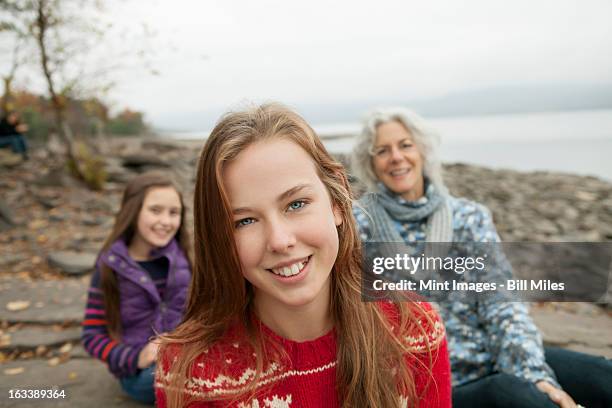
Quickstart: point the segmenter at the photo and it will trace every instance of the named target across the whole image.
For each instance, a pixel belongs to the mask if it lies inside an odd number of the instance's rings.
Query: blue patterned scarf
[[[366,194],[359,201],[362,207],[371,218],[371,241],[376,242],[404,242],[395,223],[412,222],[427,219],[427,241],[435,243],[440,242],[452,242],[453,235],[452,220],[452,211],[447,196],[440,193],[434,185],[425,180],[426,187],[425,196],[415,201],[406,201],[388,189],[381,183],[379,183],[379,192]]]

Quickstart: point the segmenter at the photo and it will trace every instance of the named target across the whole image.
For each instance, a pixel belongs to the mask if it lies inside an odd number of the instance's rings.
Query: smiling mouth
[[[396,177],[405,175],[409,173],[410,171],[410,169],[397,169],[389,172],[389,173],[392,177]]]
[[[270,269],[265,269],[268,271],[278,276],[287,277],[291,277],[299,274],[306,266],[309,262],[312,256],[312,255],[299,261],[289,265],[283,267]]]

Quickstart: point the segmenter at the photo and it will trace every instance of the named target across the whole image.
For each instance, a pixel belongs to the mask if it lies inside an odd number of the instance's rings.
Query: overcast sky
[[[170,0],[135,1],[110,9],[118,24],[136,24],[143,21],[157,33],[151,42],[155,48],[154,67],[160,72],[156,77],[139,68],[123,71],[110,98],[118,107],[126,105],[145,112],[149,121],[158,126],[181,128],[176,118],[186,114],[223,110],[242,101],[277,100],[294,106],[405,98],[430,98],[461,90],[506,85],[561,83],[612,83],[612,0],[494,0],[432,1],[380,0],[367,2],[328,0],[293,1],[249,0],[232,1]]]

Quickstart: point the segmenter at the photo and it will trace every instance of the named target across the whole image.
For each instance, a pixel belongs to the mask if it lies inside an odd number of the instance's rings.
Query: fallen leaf
[[[44,228],[48,226],[48,222],[46,220],[40,219],[39,219],[31,221],[28,225],[28,227],[30,230],[34,230]]]
[[[71,351],[73,347],[71,343],[65,343],[59,350],[60,353],[67,353]]]
[[[6,306],[7,310],[12,311],[19,311],[27,309],[30,305],[30,301],[18,300],[17,301],[13,301],[6,304]]]
[[[22,328],[23,326],[23,324],[21,323],[17,323],[8,328],[8,332],[12,333],[16,332]]]
[[[23,373],[25,370],[25,368],[23,367],[17,367],[13,368],[5,369],[4,372],[5,375],[15,375]]]
[[[47,350],[47,347],[43,345],[39,345],[36,349],[35,352],[37,356],[41,356],[45,354]]]
[[[0,335],[0,347],[2,347],[9,346],[11,343],[11,338],[10,334],[6,334],[4,335]]]
[[[54,357],[49,360],[48,361],[48,365],[53,367],[59,365],[60,361],[60,358],[58,357]]]
[[[79,375],[75,372],[71,372],[68,374],[68,378],[72,380],[76,379],[78,376]]]

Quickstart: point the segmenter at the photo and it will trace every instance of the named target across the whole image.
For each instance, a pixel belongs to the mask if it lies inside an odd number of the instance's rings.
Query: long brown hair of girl
[[[162,187],[171,187],[175,189],[179,196],[181,203],[181,223],[175,237],[179,245],[185,254],[191,266],[192,262],[192,248],[190,244],[190,235],[187,230],[185,219],[186,210],[181,192],[176,183],[163,173],[155,172],[148,172],[135,177],[126,185],[123,195],[120,209],[115,218],[115,222],[112,231],[105,241],[100,252],[99,256],[108,250],[115,241],[122,239],[129,245],[136,231],[138,219],[146,194],[153,188]],[[120,300],[116,272],[101,262],[101,289],[104,295],[104,303],[107,326],[110,336],[118,340],[121,335],[121,327],[119,307]]]
[[[256,357],[256,371],[247,388],[252,394],[263,370],[265,354],[260,330],[251,323],[253,287],[242,276],[240,263],[234,240],[234,229],[230,204],[222,182],[223,165],[232,160],[250,144],[276,137],[289,139],[303,148],[311,157],[334,205],[340,210],[343,221],[338,229],[339,247],[337,258],[331,274],[331,311],[337,334],[337,379],[339,398],[345,407],[400,407],[400,392],[413,405],[418,404],[414,378],[404,359],[407,349],[380,308],[374,302],[362,302],[360,289],[361,269],[361,245],[352,212],[352,197],[344,168],[330,156],[310,126],[297,114],[281,105],[267,104],[246,111],[230,112],[221,119],[213,130],[202,151],[198,166],[194,200],[194,233],[195,261],[187,307],[183,322],[174,332],[162,338],[158,364],[158,374],[169,380],[165,389],[167,407],[185,407],[191,400],[182,389],[193,369],[195,359],[220,338],[237,318],[248,335]],[[398,304],[399,325],[428,336],[416,322],[416,304]],[[163,371],[169,366],[167,376]]]

